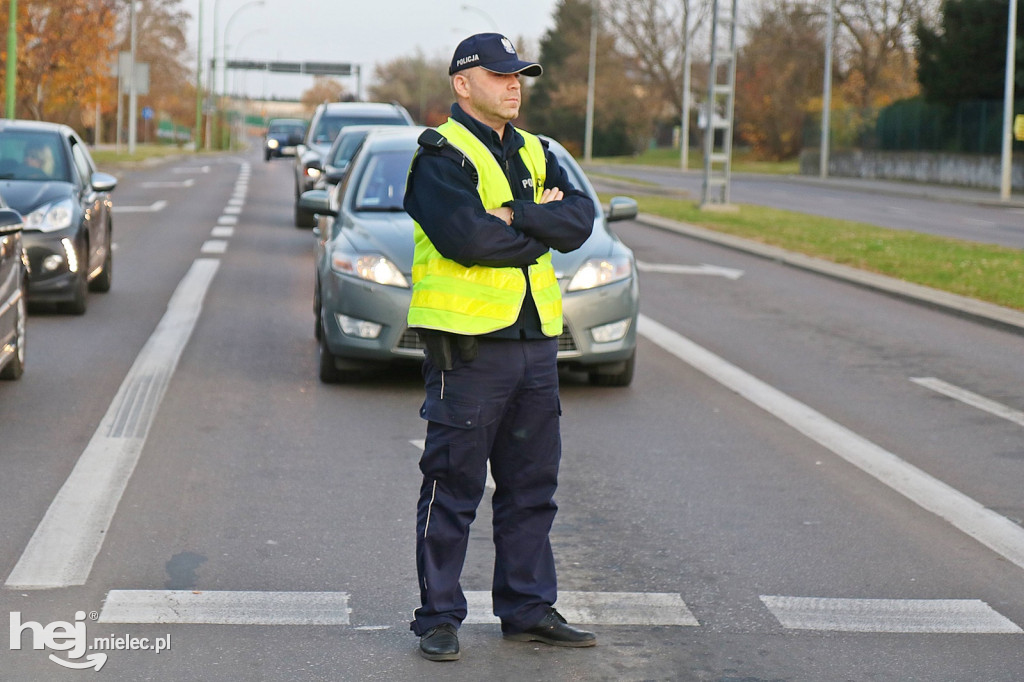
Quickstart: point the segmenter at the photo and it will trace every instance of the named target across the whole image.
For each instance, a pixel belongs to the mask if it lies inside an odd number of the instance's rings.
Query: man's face
[[[458,73],[455,77],[455,85],[456,93],[462,101],[463,106],[471,116],[500,132],[506,124],[518,116],[521,103],[521,88],[519,74],[500,74],[489,71],[481,67],[474,67]]]

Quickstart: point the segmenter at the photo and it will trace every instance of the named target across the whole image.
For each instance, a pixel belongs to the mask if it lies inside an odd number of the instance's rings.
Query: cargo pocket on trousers
[[[479,404],[430,397],[425,400],[420,410],[420,416],[428,421],[428,432],[424,452],[420,462],[420,469],[425,476],[436,478],[446,478],[452,476],[473,476],[474,472],[470,470],[475,459],[473,455],[480,446],[481,408]]]

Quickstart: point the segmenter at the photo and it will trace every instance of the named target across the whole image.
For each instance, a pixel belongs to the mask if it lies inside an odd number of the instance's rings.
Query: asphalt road
[[[636,379],[628,389],[596,389],[571,373],[562,380],[564,454],[554,536],[562,609],[598,632],[598,648],[562,650],[502,641],[485,605],[491,570],[490,514],[484,504],[474,528],[463,584],[480,603],[462,629],[463,661],[441,664],[420,660],[407,624],[417,600],[413,542],[422,389],[416,368],[384,372],[356,385],[324,386],[317,381],[312,309],[312,236],[292,226],[290,164],[266,163],[255,153],[171,162],[120,174],[113,291],[91,297],[83,318],[37,313],[29,319],[29,365],[21,382],[0,384],[0,577],[0,611],[10,614],[6,638],[0,641],[0,680],[221,680],[1017,680],[1024,663],[1024,502],[1019,491],[1024,465],[1024,377],[1020,336],[766,260],[634,223],[618,224],[618,232],[643,263],[641,341]],[[703,263],[741,272],[733,279],[686,270]],[[64,668],[97,661],[107,654],[99,673]]]
[[[734,174],[731,180],[729,201],[790,210],[813,215],[857,221],[894,229],[907,230],[972,241],[1024,248],[1024,205],[1017,196],[1005,205],[998,201],[998,192],[973,190],[904,183],[832,178],[824,181],[810,177],[792,177],[746,174]],[[703,172],[699,170],[682,171],[675,169],[603,164],[588,165],[588,170],[601,176],[636,180],[698,200],[702,195]]]

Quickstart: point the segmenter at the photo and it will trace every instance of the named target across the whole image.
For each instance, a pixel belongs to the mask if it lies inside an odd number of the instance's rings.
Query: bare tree
[[[697,52],[700,36],[706,29],[706,23],[712,8],[712,0],[604,0],[603,13],[617,37],[617,48],[630,57],[638,79],[647,87],[656,91],[666,110],[666,114],[670,112],[678,119],[682,115],[683,97],[683,68],[685,51],[689,48],[691,58]],[[702,74],[698,81],[704,81],[706,74]]]
[[[374,76],[375,83],[369,87],[370,98],[379,101],[397,101],[406,107],[416,121],[428,125],[438,125],[446,120],[452,98],[447,71],[449,60],[444,57],[427,58],[418,50],[412,57],[401,57],[375,67]]]

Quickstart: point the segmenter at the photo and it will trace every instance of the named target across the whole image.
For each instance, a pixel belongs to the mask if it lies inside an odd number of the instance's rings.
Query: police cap
[[[540,76],[542,72],[541,64],[520,60],[512,42],[501,34],[493,33],[480,33],[467,38],[458,45],[454,53],[448,75],[453,75],[461,70],[479,66],[496,73],[505,74],[521,73],[533,77]]]

